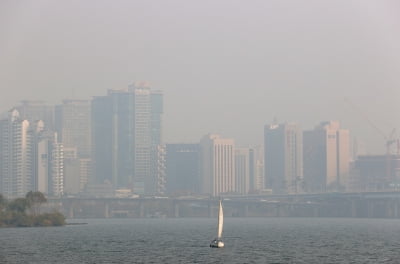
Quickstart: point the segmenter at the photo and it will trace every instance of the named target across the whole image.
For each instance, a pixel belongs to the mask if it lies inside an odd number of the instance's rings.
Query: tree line
[[[27,227],[50,226],[60,226],[65,225],[65,216],[58,211],[42,213],[40,211],[42,205],[48,201],[42,192],[35,192],[29,191],[24,198],[17,198],[9,201],[0,193],[0,227]]]

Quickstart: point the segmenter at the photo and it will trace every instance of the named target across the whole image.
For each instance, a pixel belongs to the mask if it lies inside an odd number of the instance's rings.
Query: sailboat
[[[222,248],[224,247],[224,243],[222,240],[223,222],[223,213],[222,202],[220,199],[219,204],[218,217],[217,234],[217,238],[211,241],[210,246],[210,247],[217,248]]]

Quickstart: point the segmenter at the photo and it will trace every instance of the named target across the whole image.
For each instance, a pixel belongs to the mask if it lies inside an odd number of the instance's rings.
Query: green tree
[[[39,192],[33,192],[31,191],[26,194],[26,198],[30,205],[31,210],[33,215],[37,215],[40,214],[40,208],[42,204],[47,202],[47,200],[43,193]]]
[[[41,205],[47,201],[47,200],[43,194],[39,192],[32,192],[32,191],[26,194],[25,198],[18,198],[13,200],[9,202],[0,194],[0,227],[21,227],[44,226],[60,226],[65,225],[65,216],[55,210],[53,213],[48,213],[40,214],[39,210]],[[33,213],[29,215],[25,212],[29,209]]]
[[[22,227],[28,227],[32,226],[32,217],[27,215],[26,213],[18,212],[12,212],[12,220],[10,223],[11,226]]]
[[[18,198],[8,203],[7,208],[8,210],[16,212],[25,213],[25,212],[29,207],[30,209],[30,204],[28,200],[24,198]]]

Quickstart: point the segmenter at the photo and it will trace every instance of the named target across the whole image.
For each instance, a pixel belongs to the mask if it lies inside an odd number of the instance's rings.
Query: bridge
[[[368,192],[364,193],[335,193],[313,194],[271,195],[249,195],[245,196],[223,195],[224,213],[227,217],[347,217],[370,218],[400,218],[400,192]],[[197,217],[217,217],[218,198],[208,197],[153,197],[131,198],[104,198],[64,197],[62,198],[49,198],[48,208],[54,208],[60,211],[68,218],[112,218],[116,217],[137,218],[153,217],[158,218]]]

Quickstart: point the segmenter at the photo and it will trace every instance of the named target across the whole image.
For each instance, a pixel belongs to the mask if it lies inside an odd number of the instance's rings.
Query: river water
[[[30,228],[0,228],[0,263],[400,263],[400,221],[391,219],[302,218],[225,218],[224,233],[225,249],[209,249],[209,242],[216,234],[216,219],[200,218],[181,218],[177,219],[105,219],[73,220],[88,223],[84,225],[70,225],[62,227]]]

